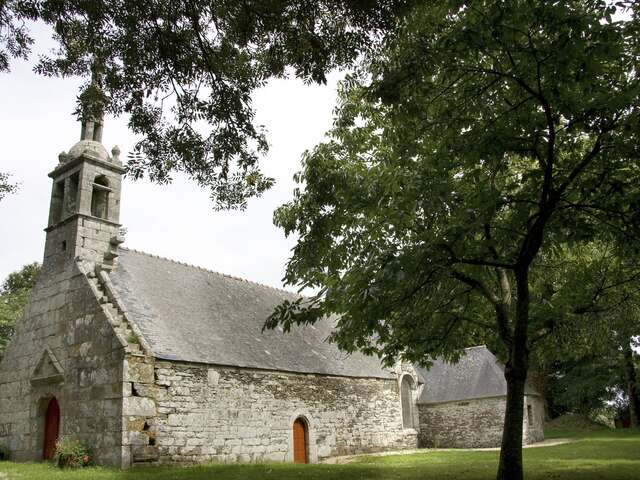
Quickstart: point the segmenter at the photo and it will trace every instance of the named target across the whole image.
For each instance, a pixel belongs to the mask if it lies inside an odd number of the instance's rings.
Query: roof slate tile
[[[128,249],[120,248],[117,268],[110,275],[114,287],[124,303],[128,318],[138,326],[157,358],[180,361],[284,371],[358,377],[393,378],[393,373],[383,368],[378,359],[358,353],[345,354],[327,340],[334,324],[328,319],[317,323],[313,326],[299,327],[286,334],[280,329],[262,332],[262,326],[275,307],[284,300],[298,298],[296,294]]]
[[[430,369],[414,366],[424,386],[417,402],[421,404],[431,404],[500,396],[505,396],[507,391],[503,365],[498,360],[484,345],[465,349],[465,352],[457,363],[447,363],[440,359],[436,359]],[[525,393],[534,395],[538,394],[527,381],[525,388]]]

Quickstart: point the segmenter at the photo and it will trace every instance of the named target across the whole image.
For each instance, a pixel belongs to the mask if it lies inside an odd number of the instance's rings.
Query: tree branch
[[[602,139],[600,134],[596,140],[592,148],[588,153],[582,160],[571,172],[567,178],[559,187],[557,191],[558,198],[571,184],[587,167],[595,158],[599,154],[602,149]]]
[[[485,297],[493,306],[496,313],[496,321],[498,328],[498,332],[505,345],[510,346],[512,342],[512,336],[509,325],[509,314],[501,300],[482,282],[474,278],[456,270],[452,270],[452,276],[456,279],[475,289]]]
[[[470,265],[491,267],[498,268],[513,269],[516,265],[503,262],[483,259],[471,258],[464,258],[458,257],[450,245],[444,243],[437,245],[446,251],[450,256],[450,260],[453,264],[457,263]]]
[[[500,299],[482,282],[470,276],[456,270],[452,270],[452,276],[456,279],[478,291],[480,293],[494,306],[500,303]]]

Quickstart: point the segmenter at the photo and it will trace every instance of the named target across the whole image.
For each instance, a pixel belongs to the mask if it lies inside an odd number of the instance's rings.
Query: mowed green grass
[[[22,479],[27,480],[211,480],[297,479],[348,480],[364,479],[385,480],[433,479],[438,480],[456,479],[473,480],[486,480],[495,478],[499,452],[473,451],[425,451],[424,453],[378,457],[360,457],[357,462],[343,465],[305,465],[299,466],[287,464],[233,465],[207,465],[188,467],[148,467],[122,471],[97,467],[73,471],[59,469],[47,464],[18,464],[10,462],[0,463],[0,480]],[[605,430],[593,432],[579,432],[563,431],[549,432],[548,437],[574,437],[576,442],[563,445],[526,449],[525,454],[526,479],[577,479],[582,480],[603,479],[640,480],[640,431]]]

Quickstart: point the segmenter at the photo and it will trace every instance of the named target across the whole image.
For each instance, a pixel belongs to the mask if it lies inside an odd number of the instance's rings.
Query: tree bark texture
[[[528,334],[529,296],[528,271],[526,268],[516,272],[517,299],[513,335],[509,351],[509,358],[505,366],[505,378],[507,385],[507,392],[505,416],[497,480],[523,480],[524,476],[523,471],[522,451],[525,385],[528,371]]]
[[[522,379],[520,375],[513,372],[511,367],[507,364],[505,371],[505,377],[507,381],[507,390],[506,407],[500,456],[500,462],[497,477],[498,480],[523,480],[522,442],[523,432],[524,398],[525,380]]]

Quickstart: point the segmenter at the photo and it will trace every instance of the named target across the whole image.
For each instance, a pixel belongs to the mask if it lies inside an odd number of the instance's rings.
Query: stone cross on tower
[[[103,114],[101,113],[97,116],[93,114],[87,113],[89,109],[85,98],[82,107],[82,115],[83,115],[81,127],[81,140],[90,140],[98,142],[102,141],[103,118]],[[96,64],[92,69],[92,74],[91,83],[83,95],[86,95],[89,90],[93,89],[101,92],[101,77]]]

